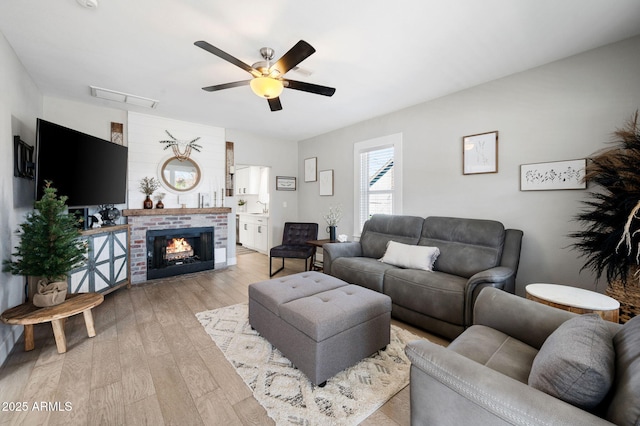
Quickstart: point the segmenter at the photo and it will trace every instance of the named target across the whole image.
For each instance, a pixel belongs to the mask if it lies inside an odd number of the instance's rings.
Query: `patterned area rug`
[[[278,425],[356,425],[365,419],[409,383],[410,362],[403,351],[406,343],[421,337],[391,325],[391,342],[385,351],[380,351],[328,380],[324,388],[316,387],[276,349],[249,326],[248,319],[248,304],[239,304],[215,310],[201,312],[196,315],[201,324],[252,391],[254,396]]]

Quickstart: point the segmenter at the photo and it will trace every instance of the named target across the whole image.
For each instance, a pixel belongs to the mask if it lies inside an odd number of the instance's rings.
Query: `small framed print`
[[[553,190],[586,189],[585,173],[587,160],[584,159],[570,160],[541,163],[525,164],[520,166],[520,191]]]
[[[485,133],[467,136],[463,137],[463,175],[473,174],[494,173],[498,173],[498,131],[493,131]]]
[[[280,176],[276,176],[276,190],[289,191],[295,191],[296,189],[296,177]]]
[[[317,181],[317,157],[311,157],[313,158],[308,158],[304,160],[304,170],[305,182],[313,182]]]
[[[121,145],[123,145],[123,123],[111,122],[111,142]]]
[[[319,178],[320,184],[319,186],[320,196],[333,196],[333,170],[326,170],[320,171]]]

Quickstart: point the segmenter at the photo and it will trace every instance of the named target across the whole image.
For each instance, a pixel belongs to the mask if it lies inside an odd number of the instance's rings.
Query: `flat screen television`
[[[58,196],[68,196],[67,204],[70,207],[85,207],[109,204],[121,204],[126,202],[126,183],[128,148],[39,118],[37,122],[36,147],[36,200],[42,198],[45,181],[51,181],[53,186],[58,190]]]

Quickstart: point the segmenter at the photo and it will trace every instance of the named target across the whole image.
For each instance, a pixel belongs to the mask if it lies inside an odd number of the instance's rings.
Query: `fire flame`
[[[167,244],[166,251],[167,254],[172,254],[177,253],[188,252],[193,250],[190,244],[183,238],[174,238]]]

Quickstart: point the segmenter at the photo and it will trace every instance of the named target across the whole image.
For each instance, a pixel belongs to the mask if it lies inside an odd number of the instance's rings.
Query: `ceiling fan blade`
[[[198,41],[193,44],[229,62],[246,71],[255,76],[261,76],[260,72],[249,65],[243,62],[229,54],[212,45],[205,41]]]
[[[272,74],[275,70],[279,71],[280,76],[286,73],[315,52],[315,49],[305,41],[301,40],[287,52],[274,64],[269,69],[269,74]]]
[[[334,88],[298,81],[293,80],[283,79],[284,87],[286,88],[298,90],[331,97],[335,93],[336,89]]]
[[[268,103],[270,108],[272,112],[282,110],[282,106],[279,97],[275,97],[277,98],[268,99]]]
[[[211,92],[236,87],[242,86],[249,85],[251,80],[245,80],[241,81],[233,82],[222,84],[205,87],[202,88],[203,90]]]

